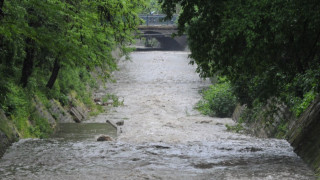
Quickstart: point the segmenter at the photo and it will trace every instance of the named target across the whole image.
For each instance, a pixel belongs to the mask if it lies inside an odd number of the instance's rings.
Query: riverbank
[[[194,105],[198,102],[201,97],[199,91],[211,84],[211,82],[199,78],[195,72],[195,67],[188,65],[188,53],[182,52],[136,52],[132,54],[132,61],[129,62],[123,61],[119,63],[120,72],[115,72],[117,83],[113,84],[108,84],[108,93],[117,93],[117,95],[124,98],[124,106],[115,108],[110,113],[101,115],[95,122],[103,122],[107,120],[124,120],[124,126],[120,128],[122,132],[117,139],[121,142],[132,144],[157,143],[163,143],[171,148],[172,145],[179,144],[183,144],[191,147],[195,144],[199,145],[203,148],[212,142],[216,142],[215,147],[212,153],[216,155],[216,153],[233,156],[235,151],[241,151],[246,152],[240,156],[245,159],[242,165],[249,164],[253,167],[258,166],[263,166],[264,163],[268,164],[268,160],[255,164],[245,156],[266,156],[270,157],[267,152],[272,152],[275,156],[279,156],[271,148],[278,146],[285,148],[287,153],[296,157],[298,161],[291,159],[290,161],[300,164],[303,172],[307,168],[297,156],[293,152],[291,147],[285,140],[265,139],[258,139],[249,136],[227,132],[226,124],[231,126],[236,124],[229,118],[215,118],[204,116],[194,109]],[[203,167],[213,168],[222,167],[214,163],[208,164],[204,163]],[[269,177],[281,179],[281,173],[277,171]],[[282,157],[284,162],[281,166],[287,167],[287,157]],[[273,165],[270,161],[270,166],[278,166],[278,160]],[[254,178],[255,176],[251,177],[241,176],[238,177]],[[257,177],[264,179],[263,175]],[[305,179],[302,175],[300,178]],[[282,151],[278,149],[276,151]]]
[[[28,89],[24,89],[18,85],[14,85],[8,90],[7,107],[7,111],[5,111],[0,108],[0,156],[1,158],[9,146],[20,139],[29,138],[48,138],[55,132],[59,123],[78,123],[98,114],[104,112],[103,104],[99,104],[93,100],[95,99],[97,88],[105,89],[105,80],[99,79],[99,74],[104,74],[100,72],[89,72],[83,69],[75,69],[72,71],[61,71],[59,75],[60,80],[57,81],[53,89],[40,88],[36,91]],[[119,48],[116,48],[111,54],[115,61],[118,61],[122,56]]]
[[[0,132],[0,158],[4,154],[7,148],[13,143],[20,139],[27,138],[48,138],[55,132],[57,127],[59,123],[73,123],[80,122],[84,120],[88,117],[89,113],[89,106],[85,105],[81,100],[75,97],[75,91],[70,96],[69,102],[71,102],[72,106],[62,106],[60,102],[54,99],[48,100],[45,102],[41,100],[36,96],[32,99],[31,107],[32,111],[27,111],[23,113],[28,117],[22,119],[22,118],[11,116],[7,117],[4,111],[0,109],[0,125],[1,123]],[[90,111],[100,111],[97,109],[92,109],[92,105]],[[43,104],[48,103],[47,106]]]
[[[107,89],[99,92],[106,94],[114,94],[123,100],[123,106],[111,107],[108,113],[101,114],[86,122],[105,124],[107,120],[123,121],[123,125],[116,141],[98,142],[96,138],[90,138],[83,140],[64,140],[53,138],[44,140],[38,139],[26,139],[14,144],[0,161],[0,176],[4,179],[62,179],[229,179],[301,179],[309,180],[315,179],[312,171],[293,151],[292,147],[285,140],[258,138],[227,131],[226,124],[236,124],[229,118],[214,118],[202,115],[193,108],[201,97],[199,91],[211,83],[198,77],[194,66],[189,65],[188,53],[182,52],[133,52],[131,56],[131,61],[122,60],[118,63],[120,71],[114,72],[116,83],[106,83]]]
[[[19,138],[19,137],[13,126],[10,122],[5,115],[4,111],[0,109],[0,158],[2,157],[6,150],[12,143],[16,142]]]
[[[320,130],[319,118],[320,120],[320,97],[318,96],[310,105],[298,118],[290,111],[288,107],[283,104],[275,103],[274,104],[271,100],[267,106],[262,108],[255,117],[254,121],[250,121],[246,120],[245,116],[248,110],[245,106],[238,105],[235,110],[233,114],[233,119],[240,124],[245,123],[245,132],[253,135],[257,137],[266,138],[273,138],[286,139],[291,145],[294,149],[295,153],[301,157],[315,172],[320,179],[320,148],[319,150],[320,140],[316,137],[319,137],[320,133],[319,128]]]

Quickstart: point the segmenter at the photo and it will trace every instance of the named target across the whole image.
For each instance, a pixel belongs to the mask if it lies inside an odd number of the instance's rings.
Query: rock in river
[[[98,137],[97,141],[113,141],[113,140],[110,136],[104,135],[100,135],[102,136]]]

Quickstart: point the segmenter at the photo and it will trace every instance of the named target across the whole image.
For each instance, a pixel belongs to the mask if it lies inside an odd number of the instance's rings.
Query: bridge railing
[[[162,14],[151,15],[147,14],[142,14],[138,16],[145,21],[142,25],[151,26],[169,25],[174,25],[176,24],[176,20],[178,16],[179,15],[175,15],[169,20],[165,20],[166,15]]]

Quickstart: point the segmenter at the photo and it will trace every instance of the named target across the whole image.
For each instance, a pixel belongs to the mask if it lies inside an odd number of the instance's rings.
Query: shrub
[[[108,102],[110,100],[112,100],[112,104],[114,107],[123,106],[124,104],[124,100],[120,101],[118,96],[117,96],[113,94],[106,94],[102,99],[103,103]]]
[[[231,86],[229,82],[222,82],[224,83],[220,83],[210,86],[208,90],[206,90],[203,94],[203,98],[197,105],[197,109],[201,112],[206,115],[220,117],[230,117],[232,114],[236,105],[236,98],[232,91]]]
[[[297,117],[299,117],[309,106],[316,97],[317,94],[312,90],[307,93],[303,95],[305,96],[300,100],[297,100],[293,107],[291,109],[296,116]]]
[[[41,117],[37,112],[36,113],[34,108],[34,112],[31,113],[29,119],[32,124],[33,125],[29,126],[29,130],[30,134],[34,137],[43,138],[48,138],[53,132],[53,130],[47,119]]]

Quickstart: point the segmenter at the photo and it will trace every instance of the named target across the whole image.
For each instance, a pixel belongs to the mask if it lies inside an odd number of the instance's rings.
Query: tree
[[[161,6],[158,1],[159,0],[148,0],[148,4],[147,8],[146,8],[141,12],[144,14],[150,14],[152,12],[155,14],[161,14],[163,13],[161,7]]]
[[[144,0],[130,0],[118,1],[114,0],[108,1],[91,1],[87,0],[75,1],[65,1],[61,0],[41,1],[34,0],[24,1],[13,0],[11,1],[0,1],[1,17],[5,18],[1,21],[0,34],[3,38],[16,43],[14,36],[24,39],[25,41],[23,45],[25,56],[19,56],[23,59],[21,70],[21,75],[20,82],[24,88],[28,85],[28,80],[37,64],[46,64],[44,70],[47,71],[52,71],[46,86],[52,88],[59,72],[60,68],[72,68],[82,66],[94,71],[95,66],[99,66],[106,70],[112,70],[116,69],[116,65],[111,56],[112,49],[119,45],[125,52],[125,43],[133,40],[132,34],[140,23],[140,19],[137,12],[144,6]]]
[[[176,4],[180,4],[183,9],[178,21],[178,25],[179,33],[187,32],[192,59],[191,63],[196,63],[198,66],[197,71],[204,77],[212,76],[217,73],[227,76],[231,81],[241,103],[252,104],[253,100],[258,99],[263,101],[274,96],[279,96],[284,93],[292,93],[296,96],[301,96],[312,89],[318,92],[320,91],[320,83],[319,78],[313,78],[310,74],[317,75],[320,69],[320,53],[319,49],[320,45],[320,18],[319,14],[320,6],[320,2],[311,0],[302,2],[297,0],[292,1],[280,0],[265,0],[261,1],[253,0],[244,1],[236,0],[227,1],[219,0],[212,1],[208,0],[196,1],[198,0],[161,0],[162,7],[169,17],[175,12]],[[293,83],[301,77],[305,77],[304,84]]]
[[[81,0],[77,1],[55,0],[44,1],[32,0],[12,0],[8,1],[2,0],[0,3],[0,99],[0,106],[6,106],[7,93],[9,93],[12,86],[9,87],[8,83],[23,87],[27,91],[34,89],[44,89],[48,92],[55,86],[55,82],[60,78],[59,72],[77,69],[79,70],[95,71],[96,67],[100,67],[107,78],[110,72],[117,69],[117,65],[111,54],[112,50],[118,47],[125,53],[129,52],[126,44],[132,42],[134,37],[132,35],[141,21],[138,15],[145,5],[145,0],[124,0],[120,1],[116,0]]]
[[[4,14],[2,9],[4,4],[4,0],[0,0],[0,20],[3,18]]]

